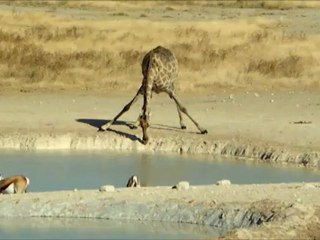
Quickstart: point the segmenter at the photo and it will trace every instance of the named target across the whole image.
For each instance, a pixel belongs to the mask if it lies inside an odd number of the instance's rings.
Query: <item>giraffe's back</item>
[[[143,84],[147,84],[148,75],[153,78],[153,83],[152,90],[157,93],[162,92],[174,91],[174,83],[177,77],[178,71],[178,64],[176,59],[174,55],[170,50],[165,48],[161,46],[158,46],[147,53],[144,58],[142,62],[142,73],[144,77],[143,80]]]

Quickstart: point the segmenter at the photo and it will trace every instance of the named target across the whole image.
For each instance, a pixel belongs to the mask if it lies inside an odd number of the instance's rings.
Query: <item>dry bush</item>
[[[126,19],[120,20],[104,19],[78,19],[46,13],[9,12],[0,11],[0,85],[9,87],[40,86],[58,87],[68,89],[97,89],[108,91],[115,89],[125,91],[136,91],[141,82],[142,77],[140,64],[145,53],[152,48],[161,45],[168,47],[175,53],[179,62],[180,72],[178,87],[182,91],[212,91],[218,87],[239,88],[267,88],[284,87],[288,88],[319,87],[320,38],[316,35],[286,34],[277,31],[277,22],[260,19],[249,21],[239,19],[235,20],[222,20],[197,22],[181,21],[152,21],[148,19]],[[133,7],[132,3],[112,2],[112,4],[128,4]]]
[[[278,9],[283,10],[295,8],[320,8],[320,2],[317,0],[294,0],[296,1],[288,0],[214,0],[216,1],[208,0],[200,0],[202,1],[195,0],[177,1],[173,0],[161,1],[150,1],[146,0],[132,1],[90,1],[80,0],[82,1],[74,0],[52,0],[46,1],[42,0],[24,1],[8,1],[2,1],[2,3],[13,6],[43,7],[50,7],[55,10],[59,7],[64,7],[80,9],[94,10],[115,11],[115,14],[126,15],[126,11],[132,12],[133,11],[152,11],[158,9],[163,9],[167,11],[172,11],[191,10],[195,7],[203,7],[207,8],[212,7],[221,7],[244,8]]]
[[[270,75],[270,77],[281,77],[296,78],[300,77],[303,71],[303,62],[301,57],[296,55],[291,55],[284,58],[269,60],[260,59],[257,63],[257,61],[251,61],[249,62],[247,72],[258,72],[263,75]]]

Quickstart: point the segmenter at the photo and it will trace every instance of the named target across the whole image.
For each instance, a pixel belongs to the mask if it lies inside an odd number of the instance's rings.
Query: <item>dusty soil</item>
[[[141,103],[138,103],[113,126],[111,131],[97,132],[98,126],[114,117],[131,98],[130,94],[122,96],[95,94],[83,92],[66,93],[62,92],[15,92],[2,92],[0,98],[1,107],[0,114],[0,123],[2,127],[0,145],[1,149],[100,149],[130,151],[139,151],[218,154],[248,157],[252,160],[262,160],[277,163],[290,163],[299,166],[308,166],[318,169],[318,155],[320,138],[318,125],[320,100],[318,92],[295,92],[291,91],[265,92],[220,92],[198,96],[194,95],[182,95],[181,100],[195,119],[209,131],[207,135],[198,134],[191,122],[186,120],[187,130],[180,129],[176,109],[173,102],[165,95],[154,95],[152,101],[152,110],[150,134],[151,138],[150,143],[145,146],[140,143],[141,129],[132,130],[124,123],[135,121],[140,111]],[[143,205],[152,203],[169,202],[172,197],[179,202],[194,201],[210,204],[215,203],[224,204],[235,203],[251,211],[257,201],[270,200],[277,206],[286,205],[280,210],[266,209],[278,213],[278,217],[257,227],[243,228],[229,232],[226,238],[255,238],[275,236],[285,238],[310,238],[319,236],[317,228],[319,213],[319,188],[317,184],[281,185],[258,185],[215,187],[210,186],[193,188],[187,191],[175,191],[165,188],[142,188],[129,191],[123,190],[126,195],[125,199],[133,199]],[[38,204],[35,211],[24,212],[19,208],[11,208],[10,213],[2,212],[5,216],[28,216],[32,213],[37,216],[40,212],[44,213],[52,212],[59,215],[61,205],[53,205],[48,209],[48,202],[57,197],[61,202],[71,203],[66,207],[74,210],[76,205],[69,202],[81,193],[91,207],[98,192],[81,191],[76,193],[70,192],[35,193],[11,197],[18,200],[23,208],[31,203],[25,200],[36,196]],[[117,192],[110,193],[116,202],[123,200]],[[6,206],[8,197],[2,195],[0,206]],[[137,193],[144,197],[135,200]],[[140,217],[130,215],[131,220]],[[215,206],[220,209],[220,205]]]
[[[3,92],[0,96],[1,109],[0,114],[0,121],[2,128],[0,142],[0,148],[41,149],[98,149],[177,152],[182,153],[201,153],[231,155],[273,162],[290,163],[311,167],[318,168],[318,155],[320,143],[318,120],[320,113],[320,98],[317,91],[236,92],[232,91],[198,95],[181,95],[181,101],[200,125],[208,130],[208,135],[201,135],[190,120],[185,117],[186,130],[180,129],[178,116],[174,102],[164,94],[154,95],[152,102],[152,106],[150,134],[151,139],[149,144],[145,146],[140,143],[142,133],[140,129],[132,130],[125,123],[135,121],[140,112],[142,102],[136,103],[108,132],[97,132],[99,126],[114,117],[132,97],[134,93],[125,95],[107,95],[82,92],[67,93],[61,92],[49,92]]]

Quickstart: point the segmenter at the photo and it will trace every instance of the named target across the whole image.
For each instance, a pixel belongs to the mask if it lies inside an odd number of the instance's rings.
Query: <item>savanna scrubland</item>
[[[0,89],[12,89],[37,88],[72,90],[76,89],[109,92],[115,90],[125,92],[136,90],[141,83],[141,60],[147,51],[159,45],[167,46],[176,54],[180,68],[179,81],[177,85],[180,92],[205,92],[223,89],[245,90],[286,89],[316,89],[320,87],[320,49],[319,18],[316,13],[320,5],[319,1],[237,1],[59,1],[3,1],[0,7]],[[297,19],[301,19],[301,24],[297,23]]]

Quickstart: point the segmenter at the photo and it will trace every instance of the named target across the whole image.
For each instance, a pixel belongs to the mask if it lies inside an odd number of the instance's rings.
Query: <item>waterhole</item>
[[[47,151],[26,152],[18,151],[5,151],[0,153],[0,172],[4,177],[12,175],[22,174],[28,176],[30,180],[29,192],[52,191],[80,189],[98,189],[101,185],[110,184],[116,187],[125,187],[128,179],[133,174],[138,175],[143,186],[171,186],[182,180],[189,181],[191,185],[215,184],[219,179],[229,179],[234,184],[266,183],[313,182],[320,181],[320,173],[305,169],[277,167],[265,164],[248,164],[230,159],[219,159],[207,156],[190,156],[131,153],[75,151],[55,151],[51,152]],[[0,239],[19,239],[23,238],[38,239],[123,239],[204,239],[219,235],[219,231],[209,226],[202,226],[191,224],[186,224],[155,222],[115,221],[95,219],[15,218],[4,218],[0,224]]]
[[[220,179],[229,179],[234,184],[308,182],[315,182],[320,181],[320,173],[306,169],[282,167],[281,168],[266,164],[248,164],[230,159],[221,159],[205,156],[191,156],[151,154],[104,152],[89,152],[81,151],[73,152],[69,151],[63,152],[56,151],[50,152],[23,152],[20,151],[16,152],[1,152],[0,157],[0,172],[4,177],[7,176],[21,174],[28,176],[31,182],[28,192],[51,191],[81,189],[98,189],[101,185],[110,184],[116,187],[125,187],[128,179],[133,174],[138,175],[141,180],[143,186],[170,186],[175,184],[179,181],[188,181],[193,185],[213,184]]]
[[[209,226],[203,226],[192,224],[170,223],[156,221],[152,222],[127,221],[121,220],[116,221],[112,220],[96,219],[58,218],[7,218],[0,221],[0,239],[206,239],[206,238],[219,235],[218,231]]]

